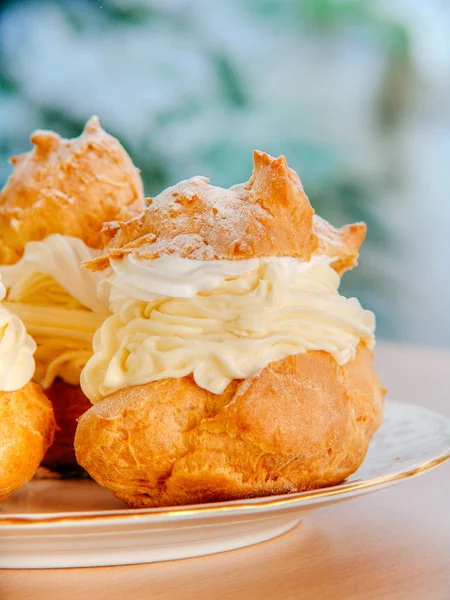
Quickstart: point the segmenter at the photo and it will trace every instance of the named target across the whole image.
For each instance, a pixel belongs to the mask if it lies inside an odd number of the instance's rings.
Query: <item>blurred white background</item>
[[[298,171],[315,209],[336,225],[360,219],[368,222],[369,233],[358,268],[343,279],[344,292],[358,295],[365,306],[377,312],[379,336],[426,344],[450,344],[450,3],[446,0],[365,1],[355,0],[111,0],[0,1],[0,184],[10,173],[7,156],[29,149],[29,133],[36,128],[53,128],[63,135],[78,135],[85,120],[95,112],[106,129],[121,139],[142,172],[148,196],[179,180],[199,173],[209,176],[216,185],[230,185],[249,178],[252,148],[285,155],[290,165]]]

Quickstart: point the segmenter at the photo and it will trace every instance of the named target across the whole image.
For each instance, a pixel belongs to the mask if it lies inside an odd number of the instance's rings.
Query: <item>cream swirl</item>
[[[17,390],[21,388],[29,382],[33,376],[35,364],[33,357],[36,345],[32,338],[26,332],[25,327],[18,317],[12,314],[0,305],[0,392],[9,392]],[[6,289],[0,281],[0,301],[5,297]]]
[[[115,314],[109,317],[94,337],[94,354],[82,372],[81,383],[84,393],[95,403],[118,389],[166,378],[193,375],[197,385],[219,395],[233,379],[244,379],[256,374],[273,361],[310,350],[321,350],[331,353],[339,364],[346,364],[355,354],[357,346],[362,339],[369,347],[373,347],[375,322],[373,313],[363,310],[356,298],[348,299],[338,294],[340,279],[325,257],[315,257],[308,263],[287,257],[261,258],[245,261],[197,261],[166,256],[165,260],[147,265],[135,260],[120,265],[112,261],[114,273],[107,281],[111,286],[111,299]],[[221,272],[221,263],[236,262],[235,272],[231,273],[227,263]],[[175,272],[179,283],[172,276]],[[136,299],[136,288],[140,299]]]
[[[56,377],[60,377],[70,385],[79,385],[81,372],[86,363],[92,355],[92,342],[95,332],[103,324],[104,316],[81,309],[68,309],[60,307],[43,306],[5,301],[4,306],[26,324],[27,331],[37,343],[35,358],[36,364],[34,378],[44,389],[50,387]]]
[[[102,276],[89,272],[81,266],[81,262],[98,256],[99,251],[90,248],[80,239],[54,233],[41,241],[27,243],[23,257],[14,265],[0,267],[0,271],[8,291],[7,301],[4,306],[22,320],[27,330],[33,337],[37,344],[35,358],[36,366],[34,379],[47,389],[58,376],[70,384],[78,386],[82,369],[92,354],[92,340],[95,332],[109,313],[108,304],[102,303],[97,296],[97,286]]]
[[[90,248],[79,238],[57,234],[53,234],[40,241],[31,241],[26,244],[23,257],[14,265],[0,267],[3,282],[8,290],[8,301],[15,302],[21,302],[24,298],[33,294],[35,299],[39,296],[38,303],[46,302],[49,306],[55,304],[52,289],[48,284],[48,278],[45,284],[41,284],[43,275],[51,279],[78,303],[94,312],[101,313],[108,312],[105,306],[97,297],[97,286],[101,278],[100,274],[91,272],[81,266],[82,262],[97,257],[101,251]],[[46,301],[46,294],[50,296]]]
[[[223,283],[226,278],[232,278],[245,274],[258,267],[259,259],[239,260],[223,260],[201,261],[165,255],[153,260],[144,260],[132,254],[121,260],[113,259],[110,262],[114,273],[100,284],[100,293],[104,296],[108,286],[112,287],[109,296],[110,302],[125,295],[137,300],[152,301],[156,295],[167,297],[190,298],[202,291],[210,290]]]

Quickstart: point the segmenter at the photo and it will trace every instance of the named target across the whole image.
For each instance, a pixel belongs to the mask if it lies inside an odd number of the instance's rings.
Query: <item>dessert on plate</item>
[[[88,121],[81,137],[67,140],[50,131],[37,131],[30,137],[34,147],[32,151],[12,159],[14,170],[0,195],[0,272],[7,291],[5,307],[21,319],[38,346],[35,355],[36,368],[33,379],[40,384],[53,404],[57,423],[55,438],[42,463],[51,469],[64,473],[77,469],[73,445],[76,420],[90,405],[79,386],[80,371],[92,354],[92,336],[109,313],[108,305],[99,301],[96,292],[99,276],[81,267],[81,262],[96,257],[102,248],[101,229],[104,221],[131,218],[143,210],[145,204],[141,179],[129,156],[117,140],[103,131],[96,116]]]
[[[10,313],[0,303],[0,502],[6,499],[10,493],[32,478],[36,472],[43,457],[53,438],[55,427],[55,421],[52,406],[38,384],[31,381],[34,371],[34,361],[33,356],[36,346],[32,338],[27,334],[24,326],[18,317]],[[5,297],[5,288],[0,281],[0,301]]]
[[[93,405],[79,420],[75,441],[77,460],[99,484],[133,507],[176,505],[295,492],[340,483],[361,465],[372,437],[382,422],[383,393],[372,363],[375,321],[372,312],[363,309],[355,298],[344,298],[338,291],[341,273],[355,265],[366,230],[363,223],[336,229],[315,214],[296,174],[283,159],[255,151],[253,175],[247,183],[227,189],[211,186],[206,178],[198,177],[183,181],[150,200],[146,212],[126,222],[108,224],[104,227],[105,249],[85,265],[93,272],[106,273],[99,287],[100,298],[109,299],[112,312],[94,336],[94,353],[82,371],[81,386]]]

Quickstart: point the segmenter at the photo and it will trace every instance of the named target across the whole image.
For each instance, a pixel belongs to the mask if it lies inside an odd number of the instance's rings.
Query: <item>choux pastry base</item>
[[[154,507],[220,501],[301,491],[340,483],[358,468],[364,459],[370,440],[381,423],[384,392],[374,371],[371,352],[361,343],[353,360],[341,367],[327,352],[313,351],[289,357],[271,364],[258,375],[243,381],[233,381],[222,395],[217,396],[197,386],[192,377],[162,380],[120,390],[94,406],[81,417],[75,439],[77,460],[99,484],[107,488],[118,498],[133,507]]]
[[[13,392],[0,392],[0,501],[6,500],[9,494],[31,479],[35,474],[46,451],[52,442],[55,428],[55,420],[51,403],[42,391],[38,384],[29,382],[25,387]]]

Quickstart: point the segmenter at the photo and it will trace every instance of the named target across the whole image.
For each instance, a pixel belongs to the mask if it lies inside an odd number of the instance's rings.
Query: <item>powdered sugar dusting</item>
[[[179,182],[149,201],[147,211],[129,222],[110,224],[104,229],[106,245],[103,255],[86,266],[95,270],[107,268],[111,258],[119,259],[132,252],[143,258],[154,259],[166,254],[198,260],[232,260],[274,256],[289,256],[308,261],[317,250],[322,254],[338,256],[348,254],[345,247],[350,240],[349,232],[343,229],[338,231],[331,227],[321,228],[321,221],[316,222],[319,230],[324,229],[325,239],[320,243],[313,222],[314,212],[296,174],[287,165],[284,157],[273,158],[265,153],[254,151],[254,170],[249,182],[226,189],[210,185],[208,178],[199,176]],[[356,254],[359,244],[355,245],[350,254]]]
[[[228,248],[232,256],[250,252],[256,253],[255,242],[262,236],[270,236],[269,225],[271,217],[269,212],[250,199],[248,191],[243,190],[224,189],[210,185],[207,178],[198,176],[181,182],[167,189],[152,200],[145,216],[145,236],[139,235],[140,231],[136,226],[139,217],[122,229],[121,233],[137,232],[138,237],[121,246],[121,256],[139,248],[139,254],[143,257],[154,258],[167,253],[198,260],[210,260],[224,257],[218,249]],[[157,236],[149,243],[148,236]]]

